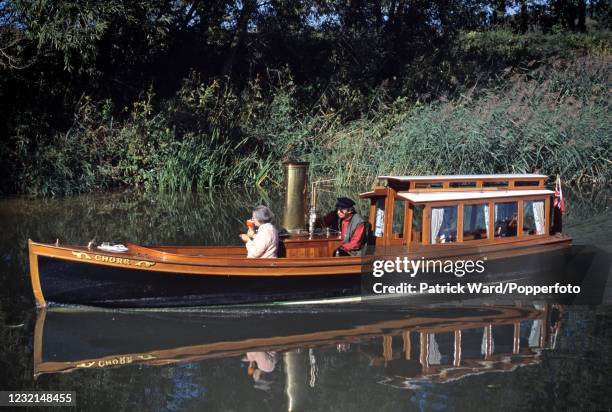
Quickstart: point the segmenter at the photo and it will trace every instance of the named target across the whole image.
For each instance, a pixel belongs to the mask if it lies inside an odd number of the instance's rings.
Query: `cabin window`
[[[447,206],[443,207],[431,207],[431,237],[430,239],[432,244],[455,242],[457,237],[457,206]]]
[[[532,187],[537,186],[539,185],[539,181],[515,181],[514,186],[517,187]]]
[[[382,237],[384,233],[385,208],[385,198],[380,198],[376,200],[375,222],[374,229],[374,233],[375,237]]]
[[[486,181],[484,182],[483,183],[483,187],[508,187],[508,181]]]
[[[540,235],[545,234],[545,204],[544,200],[538,200],[536,201],[524,201],[523,206],[523,234],[528,235]]]
[[[517,202],[501,202],[499,203],[495,203],[494,224],[494,234],[495,238],[516,236],[517,234],[518,221]]]
[[[405,204],[405,200],[395,199],[394,204],[393,213],[392,232],[396,238],[403,238],[404,228]]]
[[[476,182],[472,181],[467,181],[469,182],[450,182],[449,185],[450,188],[476,188]]]
[[[424,205],[412,205],[412,215],[411,238],[411,243],[420,243],[424,240],[422,239],[423,229],[423,215]]]
[[[389,187],[393,188],[394,190],[398,192],[403,191],[408,191],[409,189],[409,182],[407,181],[389,181]]]
[[[415,188],[418,189],[441,189],[443,188],[443,184],[442,182],[424,183],[417,183],[419,182],[415,183]]]
[[[489,228],[488,224],[489,220],[489,209],[488,204],[470,204],[464,205],[463,226],[463,241],[486,239],[489,237]]]

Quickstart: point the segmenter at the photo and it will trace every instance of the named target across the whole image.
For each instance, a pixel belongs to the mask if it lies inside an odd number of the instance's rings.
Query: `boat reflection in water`
[[[539,364],[542,349],[554,349],[561,325],[562,305],[542,306],[534,318],[528,317],[511,321],[504,319],[483,325],[468,325],[457,328],[452,326],[439,328],[427,328],[418,332],[418,360],[411,362],[413,352],[410,347],[410,331],[403,334],[404,354],[394,354],[391,349],[393,336],[384,336],[382,358],[373,355],[372,359],[384,363],[388,370],[387,378],[380,383],[396,387],[402,387],[414,389],[418,388],[419,384],[428,382],[441,383],[452,381],[468,376],[493,372],[510,372],[522,366]],[[413,366],[409,371],[405,367],[406,362]]]
[[[316,386],[318,377],[324,376],[329,364],[317,364],[317,355],[320,351],[333,351],[337,356],[352,355],[375,373],[380,384],[403,388],[416,388],[423,383],[442,383],[477,374],[512,371],[521,366],[539,364],[542,349],[554,349],[560,326],[562,306],[554,304],[532,304],[520,307],[442,307],[386,310],[381,308],[359,309],[352,307],[314,312],[310,309],[293,309],[289,312],[260,311],[247,314],[229,311],[217,312],[153,312],[89,311],[60,308],[39,310],[36,322],[34,348],[34,375],[103,368],[126,367],[136,364],[159,365],[234,357],[238,368],[248,365],[246,369],[257,388],[266,389],[268,375],[283,370],[285,377],[285,387],[291,402],[299,402],[300,385]]]

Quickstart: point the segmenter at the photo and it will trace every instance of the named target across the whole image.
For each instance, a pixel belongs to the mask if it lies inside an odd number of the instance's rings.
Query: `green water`
[[[282,203],[281,194],[254,191],[178,197],[161,195],[147,196],[132,192],[100,194],[58,199],[7,198],[0,200],[0,297],[0,390],[76,390],[78,409],[97,410],[418,410],[524,410],[604,409],[612,405],[612,350],[612,306],[603,304],[587,306],[564,306],[554,345],[547,336],[545,345],[531,349],[528,365],[502,367],[475,371],[460,378],[437,382],[432,378],[413,381],[416,363],[397,356],[403,351],[401,336],[393,336],[390,345],[393,356],[386,361],[383,334],[343,338],[324,344],[315,344],[299,337],[289,350],[275,350],[275,367],[256,379],[249,375],[244,353],[229,353],[226,349],[214,358],[178,361],[166,365],[132,364],[45,374],[34,379],[34,333],[36,317],[27,266],[27,239],[45,242],[84,244],[90,240],[152,244],[241,244],[238,235],[253,205],[268,204],[280,219]],[[566,189],[568,208],[564,229],[574,237],[574,243],[610,250],[609,236],[612,231],[612,199],[610,190],[572,190]],[[208,313],[193,326],[194,345],[201,328],[211,331],[206,337],[221,342],[229,339],[226,331],[239,324],[241,340],[264,336],[263,329],[273,338],[276,331],[295,327],[291,316],[280,316],[273,310],[255,310]],[[324,307],[300,309],[301,316],[325,330],[343,329],[347,325],[331,316]],[[73,354],[111,345],[111,341],[104,341],[104,330],[87,340],[75,341],[67,336],[64,351]],[[512,353],[512,331],[492,319],[495,354]],[[471,334],[483,335],[482,331],[464,331],[464,359],[477,358],[482,354],[479,336],[469,343]],[[436,337],[442,364],[453,363],[452,335]],[[521,325],[522,348],[526,346],[532,320],[522,320]],[[416,331],[412,338],[414,356],[418,359],[419,340]],[[334,195],[328,192],[323,199],[324,208],[332,205]],[[434,308],[422,307],[414,309],[427,318]],[[173,341],[171,336],[162,336],[166,346]],[[346,190],[341,194],[355,196],[357,191]],[[48,339],[55,332],[51,328],[44,333]],[[261,353],[261,344],[252,347]],[[113,354],[122,354],[120,345]],[[149,342],[155,350],[156,338]],[[77,331],[81,325],[69,324]]]

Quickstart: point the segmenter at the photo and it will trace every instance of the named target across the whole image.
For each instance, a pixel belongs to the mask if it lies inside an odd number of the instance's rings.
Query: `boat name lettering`
[[[135,361],[145,361],[155,359],[155,356],[148,354],[143,354],[141,355],[135,355],[135,359],[133,355],[120,356],[106,359],[102,359],[95,361],[83,362],[76,365],[76,367],[81,368],[85,368],[98,367],[103,368],[109,366],[124,365],[133,363]]]
[[[129,265],[148,268],[154,266],[156,262],[142,261],[134,261],[128,258],[124,258],[112,256],[101,255],[97,254],[92,257],[90,254],[83,252],[74,252],[73,250],[72,254],[80,259],[94,260],[99,262],[114,263],[114,264]]]
[[[130,265],[131,264],[130,259],[111,256],[99,255],[94,255],[94,260],[104,262],[122,264],[126,265]]]
[[[133,360],[132,356],[122,356],[114,358],[101,360],[97,361],[97,366],[100,367],[112,366],[117,365],[121,365],[128,364],[133,362]]]

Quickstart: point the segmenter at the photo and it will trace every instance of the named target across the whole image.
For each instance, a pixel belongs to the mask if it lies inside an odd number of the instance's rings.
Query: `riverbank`
[[[612,61],[610,34],[604,33],[593,35],[580,34],[518,35],[502,30],[482,32],[464,32],[452,49],[455,67],[434,67],[431,62],[409,66],[412,73],[405,78],[425,82],[435,78],[436,88],[431,95],[412,93],[408,80],[396,85],[391,78],[372,91],[340,86],[327,90],[312,102],[304,98],[306,86],[296,84],[289,71],[277,71],[267,79],[254,79],[240,92],[219,80],[203,80],[194,72],[171,99],[159,99],[151,89],[144,98],[121,110],[110,101],[83,97],[77,105],[72,126],[68,130],[37,141],[25,133],[16,142],[0,145],[0,152],[7,161],[1,187],[3,193],[28,193],[42,196],[102,191],[119,187],[139,187],[149,191],[183,192],[221,187],[275,186],[282,182],[282,162],[291,159],[311,162],[311,177],[333,179],[338,186],[372,184],[377,174],[537,173],[560,174],[565,182],[602,186],[612,181],[612,121],[609,90]]]

